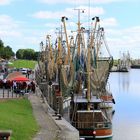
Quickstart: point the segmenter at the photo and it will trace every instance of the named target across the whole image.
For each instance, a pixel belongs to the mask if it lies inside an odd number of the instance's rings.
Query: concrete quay
[[[76,129],[63,118],[59,119],[58,116],[56,116],[54,111],[50,107],[47,102],[45,98],[43,97],[41,92],[39,88],[37,86],[36,91],[36,93],[34,94],[30,94],[29,97],[28,97],[31,103],[33,108],[33,112],[36,119],[40,127],[40,130],[33,139],[34,140],[79,140],[79,133],[77,129]]]

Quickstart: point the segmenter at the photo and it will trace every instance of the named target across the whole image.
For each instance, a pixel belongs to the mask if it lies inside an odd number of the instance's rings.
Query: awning
[[[12,79],[20,76],[24,76],[23,75],[21,72],[15,71],[16,72],[9,73],[7,77],[5,78],[8,80],[12,80]]]
[[[16,77],[11,80],[13,81],[29,81],[29,79],[28,78],[23,76],[18,76],[20,77]]]

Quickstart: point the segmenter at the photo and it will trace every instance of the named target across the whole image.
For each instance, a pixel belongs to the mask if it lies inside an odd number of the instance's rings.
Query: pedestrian
[[[35,93],[35,88],[36,90],[35,86],[35,82],[33,80],[31,83],[31,88],[33,93]]]
[[[27,78],[29,78],[31,73],[30,70],[27,70]]]
[[[3,79],[3,85],[5,89],[8,87],[6,86],[7,84],[7,80],[5,79]]]
[[[13,91],[15,92],[17,88],[17,84],[16,81],[13,81]]]

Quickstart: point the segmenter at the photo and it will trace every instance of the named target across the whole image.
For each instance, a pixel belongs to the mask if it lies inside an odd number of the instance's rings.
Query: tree
[[[19,59],[23,59],[24,49],[19,49],[16,53],[16,57]]]
[[[2,49],[1,50],[1,54],[2,58],[6,59],[10,59],[11,57],[15,55],[14,52],[13,52],[11,47],[9,46],[7,46]]]
[[[16,56],[18,59],[22,59],[33,60],[37,60],[38,56],[38,53],[40,52],[36,52],[32,49],[20,49],[16,52]]]
[[[4,44],[2,40],[0,38],[0,50],[4,48]]]
[[[34,55],[33,59],[37,61],[39,56],[40,52],[35,52]]]
[[[5,59],[9,59],[16,54],[13,52],[11,47],[10,46],[6,46],[5,48],[4,44],[2,40],[0,40],[0,57]]]
[[[0,41],[0,57],[2,57],[2,53],[4,46],[3,42],[2,41],[1,39]]]
[[[24,51],[23,58],[25,59],[32,60],[35,52],[34,51],[33,49],[25,49]]]

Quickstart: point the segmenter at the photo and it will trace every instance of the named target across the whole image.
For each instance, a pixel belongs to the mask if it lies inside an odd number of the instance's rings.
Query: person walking
[[[35,93],[36,88],[35,87],[35,82],[33,80],[31,83],[31,88],[33,93]]]

